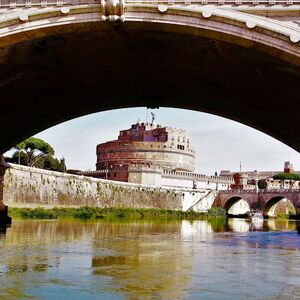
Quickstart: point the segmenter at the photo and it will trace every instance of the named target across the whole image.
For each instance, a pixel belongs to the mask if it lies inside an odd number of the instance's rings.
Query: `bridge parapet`
[[[277,193],[300,193],[300,189],[297,188],[297,189],[261,189],[257,191],[255,190],[224,190],[220,191],[220,193],[231,194],[246,194],[251,193],[255,194],[268,193],[272,193],[270,194]]]
[[[300,191],[300,189],[296,188],[298,189],[278,189],[260,190],[259,193],[294,193],[292,192],[299,193]]]
[[[243,194],[247,193],[248,195],[248,193],[251,194],[255,194],[259,193],[255,190],[224,190],[220,191],[220,193],[229,194]]]

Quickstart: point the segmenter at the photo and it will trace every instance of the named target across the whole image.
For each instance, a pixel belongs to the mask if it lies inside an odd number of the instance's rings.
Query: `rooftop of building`
[[[284,166],[283,170],[277,171],[260,171],[256,170],[252,171],[239,171],[221,170],[220,172],[220,176],[233,176],[233,174],[238,173],[240,173],[249,177],[265,177],[263,178],[272,177],[279,173],[285,172],[286,173],[295,173],[300,175],[300,171],[295,171],[291,162],[287,161],[285,163],[284,161]]]
[[[124,130],[120,130],[119,134],[118,139],[99,144],[98,147],[104,146],[105,144],[115,142],[113,143],[124,142],[157,142],[164,143],[168,142],[173,145],[181,145],[181,149],[188,149],[192,150],[190,139],[187,135],[186,130],[167,126],[163,126],[155,123],[155,119],[150,122],[139,122],[132,124],[130,128]]]

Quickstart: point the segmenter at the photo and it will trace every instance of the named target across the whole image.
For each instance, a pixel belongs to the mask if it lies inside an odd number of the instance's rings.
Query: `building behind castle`
[[[231,187],[232,189],[247,190],[256,190],[258,181],[264,182],[265,189],[270,190],[288,190],[292,189],[295,190],[300,188],[300,181],[298,180],[284,179],[286,180],[274,179],[273,177],[278,174],[287,174],[292,173],[300,175],[300,171],[295,171],[293,165],[290,161],[285,161],[283,170],[279,171],[256,171],[258,170],[253,171],[233,172],[229,170],[222,170],[219,175],[226,178],[231,177],[234,179],[235,183]]]

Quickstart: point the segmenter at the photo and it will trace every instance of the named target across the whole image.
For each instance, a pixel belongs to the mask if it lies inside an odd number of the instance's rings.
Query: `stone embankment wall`
[[[77,207],[81,206],[104,207],[152,208],[180,210],[183,208],[182,199],[182,194],[177,191],[169,189],[157,188],[146,186],[127,183],[115,182],[99,179],[44,170],[22,166],[10,164],[10,168],[6,172],[4,179],[4,203],[10,207]]]

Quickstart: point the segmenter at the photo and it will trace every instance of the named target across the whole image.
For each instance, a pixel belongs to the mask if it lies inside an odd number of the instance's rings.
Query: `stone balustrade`
[[[229,184],[234,183],[234,181],[232,177],[216,176],[209,176],[202,174],[193,173],[180,171],[172,171],[164,170],[163,175],[165,177],[169,177],[182,178],[194,180],[199,181],[208,181],[216,183],[224,183]]]

